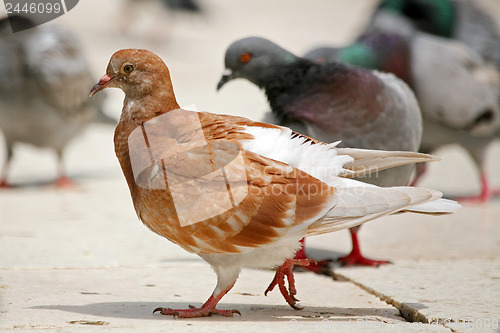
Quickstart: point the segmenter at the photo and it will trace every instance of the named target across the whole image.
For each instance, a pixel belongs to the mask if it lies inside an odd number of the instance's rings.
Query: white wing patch
[[[343,168],[344,165],[354,160],[350,155],[339,155],[336,147],[340,141],[329,144],[314,144],[299,136],[292,138],[292,131],[287,128],[271,128],[255,126],[245,126],[245,132],[253,136],[254,140],[242,140],[243,149],[256,153],[262,156],[282,162],[301,170],[322,181],[328,184],[337,183],[339,174],[349,172],[350,171]]]

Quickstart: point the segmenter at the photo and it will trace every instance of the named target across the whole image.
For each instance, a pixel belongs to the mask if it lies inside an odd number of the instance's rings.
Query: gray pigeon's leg
[[[366,258],[361,252],[358,239],[357,234],[361,226],[358,226],[353,228],[349,229],[351,235],[352,243],[352,248],[351,252],[347,255],[338,259],[344,266],[360,265],[363,266],[373,266],[377,267],[383,264],[389,264],[392,262],[388,260],[377,260]]]
[[[55,183],[56,186],[62,188],[69,188],[73,187],[74,184],[72,180],[68,177],[67,177],[64,165],[63,157],[63,153],[62,149],[57,149],[56,151],[57,155],[58,173],[58,177]]]
[[[7,181],[7,178],[10,166],[10,163],[13,156],[13,146],[10,142],[6,142],[6,158],[3,164],[0,176],[0,188],[9,188],[10,186]]]
[[[482,203],[487,202],[491,199],[492,195],[492,191],[489,185],[489,181],[486,173],[485,166],[485,161],[486,145],[479,147],[478,146],[472,147],[464,147],[472,158],[474,162],[479,173],[481,185],[481,191],[478,195],[474,195],[462,197],[456,199],[463,202],[480,202]]]

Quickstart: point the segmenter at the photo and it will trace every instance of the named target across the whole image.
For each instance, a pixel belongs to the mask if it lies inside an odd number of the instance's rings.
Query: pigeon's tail
[[[435,214],[446,214],[453,213],[462,207],[456,201],[440,198],[440,199],[415,206],[407,209],[407,211],[412,212],[420,213]]]
[[[347,172],[342,173],[338,176],[349,178],[366,176],[371,173],[381,171],[387,169],[410,164],[438,161],[440,160],[438,157],[431,155],[413,152],[401,151],[387,151],[347,148],[338,148],[338,155],[350,155],[354,160],[344,165],[344,168]]]
[[[372,187],[352,187],[350,188],[342,188],[337,190],[338,200],[336,204],[324,218],[317,222],[310,225],[307,232],[307,236],[323,234],[340,230],[354,227],[382,216],[407,211],[432,214],[440,214],[451,213],[462,207],[457,203],[451,200],[441,199],[442,193],[438,191],[430,189],[414,187],[392,187],[388,188]]]

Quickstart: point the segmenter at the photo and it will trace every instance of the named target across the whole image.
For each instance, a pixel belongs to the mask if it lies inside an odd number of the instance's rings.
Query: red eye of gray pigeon
[[[251,60],[251,56],[250,53],[242,53],[240,57],[240,61],[243,63],[247,63]]]

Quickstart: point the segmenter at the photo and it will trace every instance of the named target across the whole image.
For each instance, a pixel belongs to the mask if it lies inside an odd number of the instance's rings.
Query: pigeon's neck
[[[273,112],[280,118],[287,121],[298,121],[314,125],[325,131],[338,131],[343,130],[347,127],[370,122],[377,118],[383,110],[384,96],[383,90],[384,86],[380,79],[368,71],[337,63],[331,63],[324,65],[316,65],[310,68],[307,75],[297,84],[293,87],[278,89],[267,91],[269,101]]]
[[[151,93],[138,95],[130,95],[126,94],[124,101],[121,118],[126,121],[131,121],[134,123],[142,123],[158,115],[180,108],[172,91],[152,91]]]
[[[304,81],[310,70],[318,65],[307,59],[297,58],[297,60],[291,63],[273,67],[272,75],[266,75],[265,79],[261,79],[259,83],[259,87],[265,89],[268,99],[275,95],[279,94],[283,91],[294,88]]]

